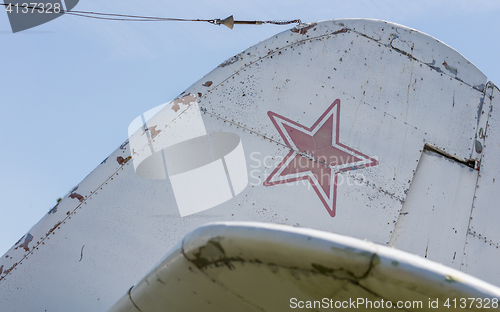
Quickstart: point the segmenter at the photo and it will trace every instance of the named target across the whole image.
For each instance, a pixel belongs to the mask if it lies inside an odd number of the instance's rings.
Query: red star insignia
[[[337,173],[379,165],[378,161],[339,142],[340,106],[340,100],[336,99],[331,105],[310,128],[270,111],[268,115],[286,144],[292,149],[264,182],[263,186],[271,186],[303,180],[308,180],[332,218],[336,213]]]

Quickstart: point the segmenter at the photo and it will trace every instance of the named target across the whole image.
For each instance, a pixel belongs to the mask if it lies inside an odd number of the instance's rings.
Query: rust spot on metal
[[[59,225],[63,222],[61,221],[60,221],[53,226],[55,227],[53,227],[47,232],[46,236],[49,236],[55,229],[59,227]]]
[[[214,83],[212,81],[208,81],[203,84],[201,85],[205,87],[209,87]]]
[[[84,200],[84,197],[81,195],[77,193],[71,193],[69,196],[69,198],[73,199],[77,199],[81,202],[85,201]]]
[[[343,28],[339,30],[334,32],[334,33],[331,34],[335,35],[341,33],[345,33],[349,31],[349,29],[347,28]]]
[[[123,156],[118,156],[117,159],[118,164],[122,165],[123,164],[124,164],[130,160],[131,158],[131,156],[129,156],[125,158],[121,157]]]
[[[29,233],[28,232],[25,236],[25,239],[23,243],[15,248],[16,251],[18,248],[22,248],[26,251],[29,251],[29,243],[33,240],[33,236]]]
[[[198,97],[202,97],[202,93],[199,92],[197,93]]]
[[[150,127],[147,129],[149,130],[151,135],[151,139],[155,138],[162,130],[161,129],[159,130],[156,129],[157,125]],[[130,156],[129,157],[130,159]]]
[[[317,23],[312,23],[307,26],[297,27],[293,27],[295,28],[291,29],[292,32],[302,34],[300,35],[305,35],[308,31],[309,30],[317,25]]]
[[[13,266],[3,272],[5,275],[2,279],[12,271],[18,264],[19,263],[15,263],[14,265],[13,263]]]

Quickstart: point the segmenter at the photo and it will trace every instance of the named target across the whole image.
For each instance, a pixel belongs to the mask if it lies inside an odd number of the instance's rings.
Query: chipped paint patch
[[[24,235],[13,245],[17,246],[26,235]]]
[[[431,68],[435,70],[440,73],[443,71],[439,68],[441,67],[435,66],[436,65],[436,61],[434,60],[430,63],[424,63],[427,65]]]
[[[173,105],[171,109],[175,111],[173,112],[177,112],[180,108],[180,107],[177,103]]]
[[[15,250],[19,248],[23,248],[25,251],[29,251],[29,243],[33,240],[33,236],[29,233],[28,232],[25,236],[25,239],[23,243],[15,248]]]
[[[73,199],[77,199],[81,202],[85,201],[84,200],[84,197],[81,195],[77,193],[71,193],[69,196],[69,198]]]
[[[123,156],[118,156],[117,159],[118,164],[121,165],[122,165],[128,162],[131,158],[131,156],[129,156],[125,158],[121,157]]]
[[[0,280],[1,280],[11,272],[18,264],[19,263],[14,263],[10,268],[5,270],[3,273],[5,274]]]
[[[177,104],[190,105],[190,103],[196,100],[196,96],[189,93],[173,100],[173,103]],[[211,80],[206,83],[210,82],[210,86],[212,84]]]
[[[448,65],[446,61],[445,60],[442,64],[448,71],[456,76],[457,74],[457,68],[453,67],[449,65]]]
[[[475,146],[475,150],[479,155],[482,151],[483,147],[482,148],[482,143],[476,139],[475,141],[474,148]]]
[[[129,144],[129,140],[127,139],[124,143],[120,145],[120,149],[124,150],[125,148],[126,150],[126,146]]]
[[[162,130],[160,129],[156,130],[157,125],[150,127],[147,129],[150,131],[151,135],[151,139],[155,138],[161,131],[162,133]],[[127,157],[130,158],[130,157],[131,156]]]
[[[46,236],[48,236],[52,233],[53,233],[54,230],[59,227],[62,222],[63,221],[60,221],[54,225],[46,234]]]
[[[298,33],[302,35],[305,35],[309,30],[317,25],[317,23],[309,23],[311,24],[300,25],[302,26],[297,26],[291,29],[291,32]]]
[[[478,135],[480,139],[484,139],[486,136],[486,131],[481,127],[479,130],[479,131]],[[487,123],[488,125],[488,122]],[[487,125],[486,126],[487,128]]]
[[[332,33],[332,35],[336,35],[341,33],[345,33],[349,31],[349,29],[347,28],[343,28],[339,30]]]
[[[484,92],[485,90],[485,85],[483,84],[479,84],[481,85],[474,85],[473,88],[481,92]],[[490,85],[489,87],[491,87]]]
[[[63,198],[58,198],[57,203],[54,207],[49,210],[48,214],[55,214],[57,211],[58,206],[62,199]]]
[[[478,106],[477,117],[477,125],[479,125],[480,117],[481,117],[484,103],[484,97],[483,97],[479,99],[481,100],[480,101]]]
[[[224,67],[235,63],[240,60],[240,56],[238,55],[236,55],[232,57],[225,61],[218,66],[223,67]]]

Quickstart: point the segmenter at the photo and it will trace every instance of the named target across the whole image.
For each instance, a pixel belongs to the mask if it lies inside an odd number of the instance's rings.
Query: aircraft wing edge
[[[287,296],[301,295],[311,300],[322,298],[323,293],[314,289],[339,289],[331,294],[332,298],[339,299],[367,294],[374,298],[393,301],[438,298],[442,302],[448,298],[500,298],[500,288],[448,267],[396,249],[341,235],[316,230],[273,224],[246,222],[221,222],[200,227],[187,235],[182,242],[175,246],[160,263],[114,305],[109,311],[159,311],[169,306],[169,310],[190,311],[197,309],[224,311],[251,311],[274,311],[271,301],[280,301],[283,308],[289,307]],[[281,290],[271,287],[274,278],[267,278],[273,273],[282,284]],[[288,271],[301,275],[299,284],[286,277]],[[244,290],[255,289],[255,282],[260,283],[261,290],[254,294]],[[262,278],[255,276],[264,271]],[[248,271],[248,275],[241,272]],[[268,298],[262,296],[267,293]]]

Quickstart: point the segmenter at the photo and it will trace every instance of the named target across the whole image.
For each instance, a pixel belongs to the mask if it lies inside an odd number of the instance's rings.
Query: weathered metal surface
[[[65,311],[71,301],[73,311],[104,311],[111,305],[189,231],[210,221],[258,221],[314,228],[381,243],[389,243],[426,143],[464,162],[471,157],[478,125],[478,108],[483,95],[479,86],[487,81],[484,75],[457,52],[429,36],[396,24],[370,20],[337,20],[298,26],[268,39],[230,58],[180,95],[196,94],[206,132],[231,132],[241,137],[250,183],[237,197],[211,209],[186,217],[179,214],[170,180],[145,180],[135,173],[130,145],[127,141],[105,160],[36,225],[28,232],[34,239],[20,247],[27,240],[22,240],[0,259],[0,290],[2,305],[7,309]],[[321,171],[337,177],[337,186],[331,182],[317,185],[328,199],[335,199],[335,217],[330,213],[309,180],[265,186],[264,182],[288,154],[306,162],[309,169],[319,149],[313,144],[305,144],[306,150],[299,150],[284,140],[269,114],[286,118],[298,129],[312,128],[338,99],[340,107],[338,123],[335,118],[321,120],[340,144],[328,148],[345,147],[377,161],[377,166],[355,163],[355,168],[340,168],[351,161],[318,165]],[[41,306],[33,292],[52,299]],[[151,124],[154,133],[162,129]],[[313,170],[306,170],[307,176],[314,176]],[[453,71],[443,67],[445,62]]]
[[[437,299],[442,303],[453,298],[497,298],[500,294],[500,289],[453,269],[398,250],[339,235],[313,230],[258,223],[218,223],[199,228],[185,237],[169,254],[119,300],[108,312],[140,311],[149,312],[170,310],[178,311],[284,311],[293,306],[291,298],[305,302],[319,301],[323,304],[317,308],[325,308],[323,298],[327,298],[327,307],[331,310],[330,301],[356,301],[360,298],[366,301],[390,301],[391,306],[384,305],[382,310],[416,311],[423,310],[431,311],[428,304]],[[405,301],[414,302],[420,301],[422,305],[398,309],[397,304]],[[381,309],[362,304],[354,306],[364,311],[377,311]]]
[[[248,184],[248,178],[244,152],[240,137],[234,133],[224,132],[216,132],[207,134],[197,101],[196,95],[189,94],[179,98],[169,103],[161,105],[136,118],[129,126],[129,143],[132,150],[132,159],[137,176],[148,179],[169,179],[172,187],[179,212],[182,217],[209,209],[231,199],[241,193]]]
[[[455,269],[460,269],[462,261],[463,252],[478,172],[472,168],[441,155],[425,149],[421,157],[403,208],[401,212],[389,245],[394,247],[446,265]]]
[[[500,90],[494,84],[488,83],[482,111],[482,118],[487,118],[487,125],[484,129],[484,144],[480,159],[480,167],[468,229],[461,270],[490,282],[498,284],[500,280],[500,271],[498,267],[498,259],[500,259],[500,233],[498,225],[500,218],[499,204],[500,200],[499,184],[500,178],[500,165],[498,161],[500,154]]]

